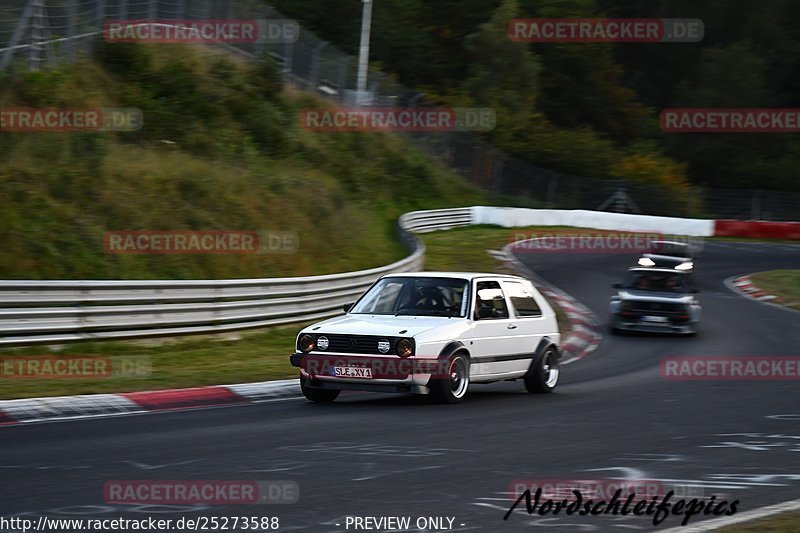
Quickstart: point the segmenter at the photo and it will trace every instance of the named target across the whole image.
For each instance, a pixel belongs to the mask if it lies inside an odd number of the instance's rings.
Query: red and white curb
[[[562,338],[561,349],[563,358],[561,365],[571,364],[585,357],[597,348],[602,340],[601,327],[598,319],[592,311],[568,294],[544,280],[515,257],[510,250],[512,245],[507,245],[500,251],[486,250],[490,255],[496,259],[505,263],[520,275],[532,280],[538,289],[554,304],[563,310],[567,317],[569,324],[569,331],[565,338]]]
[[[252,404],[270,401],[299,398],[301,393],[296,379],[217,386],[111,394],[100,394],[8,400],[0,401],[0,425],[130,414],[238,404]]]
[[[752,281],[750,275],[743,275],[725,280],[725,285],[735,292],[750,299],[766,303],[774,304],[787,309],[792,309],[784,305],[785,301],[782,297],[776,295],[770,294],[756,286]]]

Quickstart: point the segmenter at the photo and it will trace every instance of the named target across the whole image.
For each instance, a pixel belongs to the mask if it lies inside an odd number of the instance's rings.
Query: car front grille
[[[631,311],[638,313],[647,313],[663,315],[678,314],[686,314],[686,307],[684,304],[674,303],[644,302],[633,302],[632,304]]]
[[[396,337],[364,336],[365,335],[343,335],[319,334],[314,337],[324,336],[328,338],[329,342],[329,347],[325,350],[318,350],[318,351],[342,353],[371,354],[383,354],[378,349],[378,341],[389,341],[390,349],[384,355],[396,355],[396,341],[400,339]]]

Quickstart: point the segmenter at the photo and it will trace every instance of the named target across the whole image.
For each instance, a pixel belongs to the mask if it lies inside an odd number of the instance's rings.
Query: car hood
[[[414,336],[437,327],[449,325],[464,320],[459,318],[435,317],[379,315],[360,314],[356,315],[350,314],[344,316],[322,321],[304,329],[302,333],[316,333],[358,335],[393,336]]]
[[[617,292],[617,297],[625,301],[644,301],[651,302],[674,303],[687,303],[692,302],[693,298],[692,294],[663,292],[653,291],[625,290],[621,290]]]

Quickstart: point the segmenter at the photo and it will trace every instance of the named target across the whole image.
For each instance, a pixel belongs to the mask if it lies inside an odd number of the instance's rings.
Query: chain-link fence
[[[566,175],[543,169],[521,160],[505,156],[476,134],[460,133],[415,133],[407,135],[420,149],[458,171],[473,183],[491,192],[498,200],[522,206],[539,207],[597,209],[667,215],[770,220],[800,220],[800,193],[788,192],[691,188],[682,190],[635,181],[599,179]],[[51,64],[91,53],[92,47],[102,36],[103,24],[110,20],[285,19],[281,14],[259,0],[5,0],[0,7],[0,70],[13,66],[35,70]],[[301,28],[297,40],[289,43],[277,43],[262,39],[255,42],[219,45],[254,59],[269,56],[280,65],[287,82],[344,105],[355,105],[356,97],[357,59]],[[384,73],[371,69],[369,75],[367,103],[374,106],[413,106],[419,104],[422,95],[397,83]]]

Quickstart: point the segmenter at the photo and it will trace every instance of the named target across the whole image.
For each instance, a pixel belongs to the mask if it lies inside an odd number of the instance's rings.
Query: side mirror
[[[480,307],[478,310],[477,315],[479,319],[488,318],[492,318],[494,315],[494,309],[489,307]]]
[[[347,304],[343,304],[342,308],[345,313],[349,312],[353,305],[353,303],[345,303]]]
[[[621,289],[623,287],[622,283],[614,283],[613,285],[612,283],[612,288]]]

